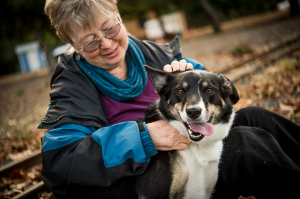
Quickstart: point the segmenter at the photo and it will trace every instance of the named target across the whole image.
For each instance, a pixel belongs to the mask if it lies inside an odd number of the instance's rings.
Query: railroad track
[[[226,67],[214,72],[218,73],[222,73],[234,82],[260,69],[282,57],[300,48],[300,35],[290,40],[280,44],[266,52],[262,53],[258,55],[254,55],[252,58],[234,65]],[[40,150],[34,152],[30,155],[23,158],[19,160],[11,162],[5,165],[0,167],[0,176],[6,178],[4,177],[9,177],[14,170],[24,169],[25,170],[31,168],[31,167],[41,163],[41,154]],[[13,197],[13,199],[30,198],[39,198],[38,195],[41,190],[45,190],[44,182],[40,181],[25,188],[23,188],[21,192]]]
[[[2,187],[0,198],[11,198],[15,199],[30,198],[39,198],[38,195],[41,190],[45,189],[45,185],[42,181],[30,180],[27,175],[26,178],[21,178],[17,180],[18,182],[18,186],[12,183],[10,184],[4,183],[5,179],[8,179],[17,172],[18,175],[20,170],[25,172],[24,174],[33,167],[37,165],[41,165],[42,163],[41,152],[42,151],[38,150],[33,152],[33,153],[18,160],[13,161],[0,167],[0,173],[1,179],[3,183],[10,191],[5,192],[5,187]]]
[[[292,39],[282,43],[270,49],[266,52],[256,55],[249,59],[236,64],[224,67],[223,68],[216,71],[214,72],[217,73],[221,73],[228,77],[232,82],[236,82],[238,80],[242,79],[242,78],[251,74],[263,68],[281,58],[289,54],[298,49],[300,49],[300,34]]]

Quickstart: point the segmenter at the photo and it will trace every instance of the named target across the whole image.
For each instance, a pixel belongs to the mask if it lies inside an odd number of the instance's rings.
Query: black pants
[[[224,142],[224,147],[221,159],[218,179],[215,191],[213,195],[214,199],[220,198],[237,199],[240,195],[244,197],[253,196],[259,199],[296,198],[300,198],[300,127],[288,120],[278,115],[259,107],[249,107],[239,110],[232,128],[228,136]]]

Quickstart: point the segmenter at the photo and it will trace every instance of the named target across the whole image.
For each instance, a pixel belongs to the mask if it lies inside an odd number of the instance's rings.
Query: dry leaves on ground
[[[300,61],[294,58],[286,58],[288,59],[283,59],[270,66],[263,71],[263,73],[253,75],[246,81],[250,83],[245,84],[241,82],[234,84],[236,85],[241,99],[239,103],[235,107],[237,110],[241,108],[246,107],[251,105],[263,107],[271,111],[283,116],[297,124],[300,125]]]
[[[0,195],[0,199],[5,198],[11,198],[16,195],[21,193],[27,189],[31,186],[36,184],[40,182],[41,180],[41,174],[42,164],[33,167],[26,171],[23,169],[15,169],[11,174],[11,176],[7,177],[1,177],[0,182],[0,188],[1,192]]]
[[[6,140],[1,142],[0,145],[0,164],[5,161],[8,160],[16,160],[21,158],[32,153],[34,151],[41,148],[41,136],[42,136],[44,132],[42,130],[39,134],[34,134],[28,137],[23,139],[21,138],[16,139],[10,138],[6,138]]]
[[[238,199],[257,199],[253,196],[245,197],[241,196],[240,195]]]

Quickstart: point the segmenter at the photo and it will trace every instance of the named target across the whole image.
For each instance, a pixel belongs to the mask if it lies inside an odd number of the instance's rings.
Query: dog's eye
[[[176,92],[179,94],[183,94],[184,92],[184,90],[182,89],[178,89]]]
[[[213,90],[214,89],[208,88],[206,90],[207,93],[211,93]]]

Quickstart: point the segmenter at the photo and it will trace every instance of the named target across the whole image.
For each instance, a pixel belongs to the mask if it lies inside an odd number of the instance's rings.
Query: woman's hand
[[[176,61],[173,61],[170,66],[169,64],[165,65],[163,70],[167,72],[179,71],[194,70],[193,65],[190,63],[188,63],[184,60],[180,60],[180,62]]]
[[[188,147],[187,146],[191,141],[186,137],[181,136],[178,131],[164,120],[160,120],[152,123],[148,123],[147,126],[149,132],[155,146],[157,150],[167,151],[168,150],[184,150]]]

